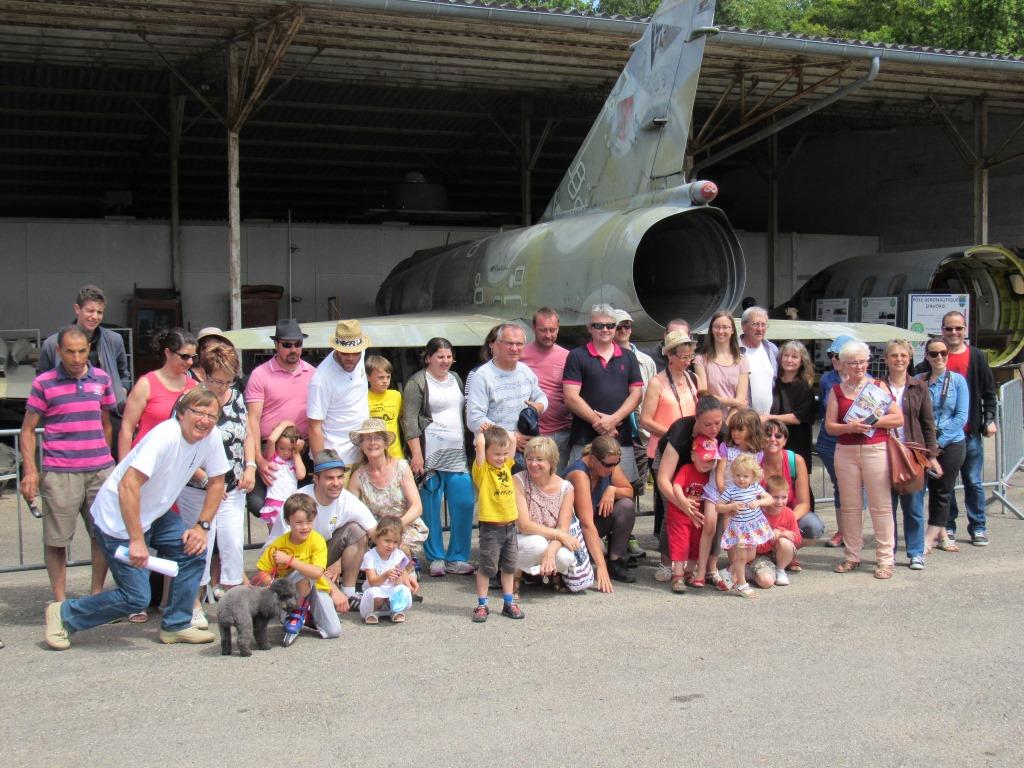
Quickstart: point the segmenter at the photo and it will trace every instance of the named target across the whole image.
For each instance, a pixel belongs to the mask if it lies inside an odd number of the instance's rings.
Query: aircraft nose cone
[[[708,181],[700,181],[695,183],[691,189],[691,197],[694,203],[699,204],[706,204],[711,202],[718,196],[718,187],[714,182]]]

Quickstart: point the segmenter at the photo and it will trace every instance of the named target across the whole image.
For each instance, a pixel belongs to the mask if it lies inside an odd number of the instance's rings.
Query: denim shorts
[[[506,524],[479,522],[479,571],[489,578],[494,576],[499,570],[506,574],[513,574],[516,569],[518,552],[517,527],[514,522]]]

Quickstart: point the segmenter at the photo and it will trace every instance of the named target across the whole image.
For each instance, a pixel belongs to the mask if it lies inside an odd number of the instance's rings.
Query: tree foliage
[[[716,18],[717,24],[772,31],[785,31],[840,38],[1020,55],[1024,53],[1024,0],[718,0]],[[595,10],[607,14],[650,16],[657,8],[661,0],[522,0],[523,5]]]

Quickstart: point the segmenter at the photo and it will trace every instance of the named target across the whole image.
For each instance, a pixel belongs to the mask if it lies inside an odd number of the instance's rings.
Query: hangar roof
[[[221,219],[224,214],[226,62],[231,44],[236,43],[250,83],[268,77],[262,100],[241,129],[243,215],[280,218],[289,207],[298,219],[379,219],[395,206],[391,188],[412,170],[448,187],[448,206],[468,221],[516,221],[519,215],[524,123],[528,124],[534,211],[542,209],[645,27],[646,20],[485,4],[418,0],[84,0],[56,3],[39,0],[0,0],[0,202],[11,215],[103,215],[167,216],[171,87],[185,96],[181,162],[182,216]],[[708,41],[698,94],[698,124],[707,124],[702,140],[711,152],[865,75],[870,57],[881,58],[879,77],[807,122],[816,131],[969,120],[972,101],[983,97],[992,112],[1024,112],[1024,60],[1012,57],[724,28]],[[279,66],[268,74],[260,70],[260,53],[280,54]]]

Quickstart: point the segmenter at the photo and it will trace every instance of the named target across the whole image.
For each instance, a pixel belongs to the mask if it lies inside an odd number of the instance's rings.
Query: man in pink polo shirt
[[[561,474],[567,464],[570,448],[569,440],[572,415],[564,403],[562,383],[565,364],[569,350],[556,343],[560,327],[558,313],[553,309],[544,306],[534,314],[532,324],[535,340],[524,348],[519,361],[528,366],[538,378],[541,390],[548,396],[548,406],[541,416],[539,422],[540,435],[554,439],[559,451],[557,473]]]
[[[40,373],[33,381],[21,430],[20,443],[22,458],[21,493],[31,506],[37,495],[42,496],[45,561],[55,601],[65,601],[67,547],[71,544],[76,528],[76,518],[81,515],[92,540],[92,594],[102,592],[107,570],[107,562],[102,548],[94,537],[89,509],[96,495],[114,466],[111,450],[112,432],[110,413],[117,405],[110,375],[89,363],[90,343],[85,331],[77,325],[64,327],[57,335],[56,344],[59,359],[54,368]],[[41,421],[44,427],[42,446],[42,479],[36,468],[36,429]]]
[[[283,421],[292,422],[302,438],[308,441],[307,401],[309,384],[316,369],[301,358],[304,335],[296,319],[278,320],[273,338],[275,345],[275,356],[254,369],[249,379],[244,396],[248,411],[248,430],[260,435],[262,449],[257,455],[258,475],[255,487],[247,496],[247,508],[257,516],[264,503],[267,488],[272,482],[276,467],[269,459],[274,455],[274,445],[267,445],[267,439],[276,426]]]

